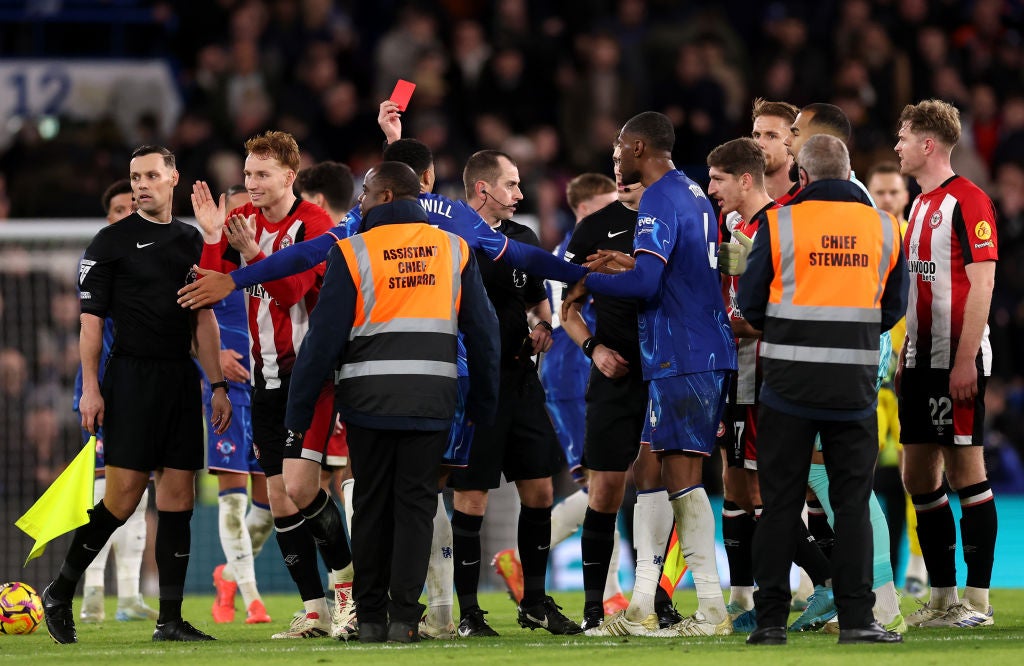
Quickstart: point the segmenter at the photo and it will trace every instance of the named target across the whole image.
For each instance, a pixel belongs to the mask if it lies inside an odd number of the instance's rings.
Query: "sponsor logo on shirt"
[[[656,218],[648,215],[638,217],[636,231],[636,235],[639,236],[652,233],[654,229]]]
[[[987,221],[983,220],[977,223],[974,229],[975,234],[978,239],[984,241],[989,240],[992,234],[992,230],[990,225]]]

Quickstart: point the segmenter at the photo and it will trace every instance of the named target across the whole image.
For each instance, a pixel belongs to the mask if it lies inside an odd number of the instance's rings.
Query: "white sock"
[[[344,505],[344,511],[346,522],[347,536],[351,542],[351,529],[353,517],[353,493],[354,479],[350,478],[342,482],[341,486]]]
[[[331,616],[328,607],[328,600],[324,597],[317,597],[303,602],[304,608],[307,614],[312,613],[317,613],[320,619],[330,621]]]
[[[622,593],[618,578],[620,551],[620,543],[621,535],[616,527],[613,537],[613,546],[603,598],[606,600]]]
[[[260,598],[255,582],[255,574],[251,540],[247,525],[246,514],[248,499],[246,492],[226,492],[218,497],[219,538],[227,563],[224,570],[226,579],[237,581],[246,609],[255,600]]]
[[[873,590],[876,598],[873,613],[876,620],[884,626],[892,622],[900,613],[900,608],[899,599],[893,582],[889,581]]]
[[[146,521],[149,493],[147,488],[135,510],[123,526],[116,531],[112,539],[116,556],[115,560],[119,599],[132,600],[138,597],[143,555],[145,549],[147,529]]]
[[[637,551],[636,571],[634,588],[626,615],[629,620],[637,622],[641,621],[654,612],[654,602],[656,590],[661,578],[661,563],[670,536],[672,519],[672,510],[668,500],[668,492],[662,489],[638,494],[634,512],[634,540]]]
[[[947,609],[959,602],[957,587],[952,587],[932,587],[928,606],[933,609]]]
[[[905,579],[914,578],[923,582],[927,582],[928,578],[927,569],[924,560],[923,555],[910,554],[908,560],[905,572]]]
[[[567,497],[561,502],[555,505],[551,513],[551,547],[555,546],[577,532],[583,522],[588,505],[588,496],[585,490],[581,489]]]
[[[258,556],[267,540],[273,531],[273,518],[269,505],[260,505],[254,502],[250,504],[249,510],[246,516],[246,526],[249,534],[252,550],[253,560]]]
[[[428,603],[427,622],[435,627],[446,627],[452,623],[454,573],[453,546],[453,535],[451,525],[444,502],[443,493],[438,492],[438,504],[433,523],[433,532],[426,583]]]
[[[754,586],[731,586],[730,591],[729,605],[735,604],[746,610],[752,609],[754,606],[753,598]]]
[[[971,608],[986,614],[990,605],[989,600],[989,588],[965,587],[964,599]]]
[[[696,590],[698,601],[698,609],[708,621],[717,624],[726,618],[725,604],[718,576],[715,548],[715,519],[704,486],[696,486],[677,493],[671,501],[680,547],[685,556]]]
[[[84,587],[93,587],[98,588],[102,591],[105,584],[105,570],[111,546],[114,539],[114,534],[112,538],[107,540],[106,544],[100,549],[96,556],[87,568],[84,575]],[[94,480],[94,502],[97,503],[102,500],[105,494],[105,477],[101,477]],[[116,533],[122,529],[123,527],[114,532]]]

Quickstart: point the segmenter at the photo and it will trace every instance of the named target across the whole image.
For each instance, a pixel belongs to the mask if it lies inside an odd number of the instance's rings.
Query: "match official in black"
[[[459,330],[465,334],[471,389],[466,406],[471,419],[492,422],[497,408],[499,341],[497,320],[486,293],[472,252],[462,238],[427,225],[427,215],[417,200],[421,188],[418,177],[405,163],[383,162],[364,183],[361,199],[363,233],[341,241],[331,249],[318,305],[310,316],[310,327],[294,367],[285,425],[294,433],[304,433],[311,422],[318,388],[335,369],[337,404],[347,428],[351,467],[355,479],[352,545],[355,574],[353,587],[361,642],[418,641],[418,623],[425,607],[417,601],[425,582],[437,496],[437,474],[455,412],[457,386],[456,343]]]
[[[753,542],[754,577],[760,587],[754,595],[758,626],[746,641],[751,644],[785,644],[790,598],[789,577],[816,435],[820,435],[835,516],[836,545],[832,556],[835,602],[839,612],[840,643],[902,642],[900,634],[887,631],[872,618],[872,542],[868,503],[878,451],[875,380],[879,361],[879,337],[905,314],[908,280],[898,223],[892,215],[871,207],[863,190],[849,181],[850,163],[846,146],[839,138],[818,134],[806,141],[797,159],[802,190],[787,207],[767,211],[765,221],[759,227],[743,278],[739,282],[738,304],[749,324],[763,332],[760,350],[763,376],[758,424],[758,472],[764,508]]]

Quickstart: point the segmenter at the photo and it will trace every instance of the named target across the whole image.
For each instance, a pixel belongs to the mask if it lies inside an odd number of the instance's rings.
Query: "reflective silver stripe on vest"
[[[880,301],[886,282],[886,277],[890,269],[892,258],[891,256],[894,242],[893,225],[889,219],[885,211],[876,208],[875,210],[881,219],[883,236],[882,251],[879,263],[878,272],[879,284],[875,299],[876,304]]]
[[[864,365],[872,367],[877,367],[879,360],[879,350],[860,350],[841,348],[817,347],[761,342],[760,353],[762,358],[784,361],[850,365]]]
[[[363,318],[365,322],[370,322],[372,310],[375,304],[375,295],[372,265],[364,239],[358,234],[349,238],[356,260],[360,278],[359,288],[363,302]],[[357,327],[353,326],[350,338],[351,339],[361,334],[357,332]]]
[[[359,289],[362,296],[363,304],[364,325],[352,327],[349,339],[388,333],[432,333],[457,334],[457,314],[454,294],[458,293],[454,288],[451,297],[452,306],[450,319],[446,320],[431,318],[397,318],[383,322],[371,322],[371,314],[376,301],[371,260],[363,238],[357,235],[350,238],[357,263],[360,277]],[[453,287],[461,287],[461,272],[459,268],[461,261],[461,251],[456,238],[447,233],[450,242],[455,238],[453,253],[455,264],[455,271]]]
[[[780,251],[781,284],[782,288],[781,303],[791,305],[796,286],[795,271],[795,252],[792,215],[792,210],[789,206],[778,209],[777,223],[779,234],[778,240]]]
[[[455,379],[457,375],[457,367],[455,363],[449,363],[441,361],[417,360],[382,360],[380,361],[369,361],[345,364],[336,376],[337,379],[349,379],[359,377],[390,375],[424,375],[450,378]]]
[[[790,303],[768,303],[766,310],[766,315],[776,318],[809,321],[830,321],[860,323],[881,323],[881,311],[876,308],[859,308],[835,306],[797,306]]]

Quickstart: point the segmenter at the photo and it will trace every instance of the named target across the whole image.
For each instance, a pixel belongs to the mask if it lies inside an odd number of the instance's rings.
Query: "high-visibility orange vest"
[[[888,276],[899,258],[900,236],[897,220],[884,211],[853,202],[807,201],[795,205],[767,211],[774,275],[770,288],[761,348],[764,384],[784,399],[812,407],[836,409],[860,409],[871,405],[875,399],[875,382],[879,361],[880,303]]]
[[[470,258],[468,244],[457,236],[422,223],[383,224],[338,243],[357,291],[355,316],[341,368],[335,375],[340,403],[362,413],[373,415],[449,419],[454,415],[457,386],[456,352],[462,272]]]

